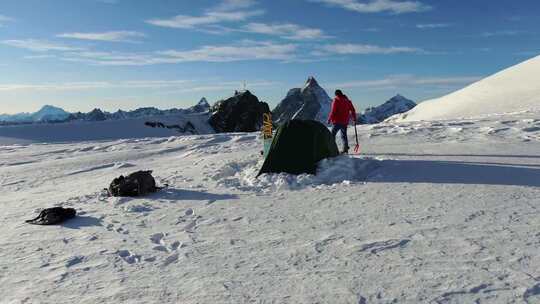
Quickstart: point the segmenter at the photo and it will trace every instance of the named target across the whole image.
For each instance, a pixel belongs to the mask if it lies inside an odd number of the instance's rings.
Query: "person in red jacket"
[[[331,110],[328,120],[329,125],[333,123],[332,134],[335,138],[339,130],[341,132],[344,147],[343,153],[348,153],[349,148],[348,143],[347,133],[347,129],[351,116],[352,116],[354,122],[356,125],[356,111],[352,103],[346,95],[340,90],[335,90],[335,98],[332,103]]]

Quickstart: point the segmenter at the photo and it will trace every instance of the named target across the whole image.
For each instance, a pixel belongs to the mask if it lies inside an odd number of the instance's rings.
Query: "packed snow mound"
[[[257,178],[257,176],[264,161],[253,159],[248,161],[240,162],[232,162],[225,165],[212,177],[219,186],[245,191],[251,191],[264,193],[277,191],[290,190],[299,190],[307,188],[320,188],[321,186],[346,185],[351,185],[364,182],[379,166],[380,161],[372,158],[358,158],[346,156],[340,156],[338,157],[324,159],[318,163],[316,175],[308,174],[303,174],[297,175],[285,173],[279,173],[263,174]]]
[[[314,77],[309,77],[304,87],[302,88],[294,88],[290,90],[285,98],[277,106],[272,113],[274,122],[279,124],[291,119],[316,120],[326,124],[329,115],[331,104],[331,99],[323,88],[318,83]]]
[[[500,72],[444,97],[423,102],[409,112],[389,118],[392,121],[445,120],[485,116],[486,115],[512,113],[531,110],[540,109],[540,56],[534,58]]]
[[[379,123],[394,115],[406,112],[414,108],[417,104],[413,101],[406,98],[398,94],[380,106],[367,108],[363,113],[358,115],[357,121],[362,124],[374,124]]]

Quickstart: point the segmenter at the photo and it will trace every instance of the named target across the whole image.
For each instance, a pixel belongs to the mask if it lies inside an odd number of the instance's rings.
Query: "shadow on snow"
[[[200,201],[205,201],[212,200],[212,201],[237,199],[239,196],[232,194],[218,194],[210,193],[202,191],[197,191],[178,189],[168,188],[160,191],[153,195],[154,198],[172,200],[177,200]]]
[[[63,225],[61,226],[72,229],[79,229],[87,227],[103,226],[102,225],[101,219],[95,217],[89,216],[76,216],[76,217],[65,222],[61,224]]]
[[[530,166],[525,164],[499,164],[476,162],[444,161],[429,160],[382,160],[380,169],[367,180],[371,182],[404,183],[422,183],[455,184],[496,185],[540,187],[540,170],[534,165]]]

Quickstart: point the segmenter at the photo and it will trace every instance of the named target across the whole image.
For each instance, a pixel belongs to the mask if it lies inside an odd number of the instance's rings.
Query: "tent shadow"
[[[373,175],[367,181],[372,182],[399,183],[421,183],[454,184],[491,185],[519,186],[534,187],[540,187],[540,169],[535,166],[531,166],[520,164],[499,164],[475,162],[443,161],[423,160],[383,160],[377,174]]]
[[[210,193],[202,191],[197,191],[178,189],[168,188],[160,191],[152,195],[154,198],[170,200],[176,200],[199,201],[209,201],[227,200],[238,199],[238,196],[233,194],[218,194]]]
[[[101,219],[95,217],[87,216],[76,216],[76,217],[67,221],[62,224],[63,227],[73,229],[79,229],[87,227],[91,227],[102,226],[102,222]]]

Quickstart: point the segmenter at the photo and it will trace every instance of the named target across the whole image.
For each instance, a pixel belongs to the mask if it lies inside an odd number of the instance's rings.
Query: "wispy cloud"
[[[482,36],[485,37],[508,36],[514,36],[526,33],[524,31],[512,30],[499,30],[501,31],[487,32],[482,33]]]
[[[326,35],[323,30],[315,28],[310,28],[295,24],[290,23],[276,24],[254,23],[250,23],[242,27],[242,31],[253,33],[261,34],[278,36],[285,39],[296,40],[304,40],[323,39],[331,37]]]
[[[4,40],[0,42],[2,44],[14,47],[19,48],[25,49],[37,52],[58,51],[75,51],[82,50],[82,48],[75,47],[57,43],[43,40],[27,39],[21,40]]]
[[[245,21],[252,17],[262,15],[266,12],[262,10],[245,10],[257,4],[256,2],[251,0],[224,0],[216,6],[209,9],[203,14],[199,16],[181,15],[183,14],[177,15],[171,18],[157,18],[146,20],[145,22],[156,26],[173,28],[188,29],[198,28],[196,27],[205,26],[218,25],[224,23]]]
[[[176,93],[195,92],[200,92],[223,91],[227,90],[232,91],[240,88],[244,85],[242,81],[229,81],[225,82],[218,82],[211,84],[190,86],[182,89],[163,92],[166,94]],[[266,87],[270,87],[279,85],[279,82],[269,81],[254,81],[252,82],[246,83],[248,89],[254,89]]]
[[[452,24],[446,23],[433,23],[429,24],[417,24],[416,27],[420,29],[434,29],[443,28],[447,28],[452,26]]]
[[[297,44],[282,44],[270,42],[259,42],[245,41],[239,45],[221,46],[205,46],[199,49],[187,51],[180,51],[174,50],[159,52],[160,55],[168,56],[165,60],[176,62],[202,61],[211,62],[227,62],[253,60],[287,60],[292,58],[297,48]]]
[[[0,27],[1,27],[6,23],[15,21],[15,19],[7,16],[3,15],[0,14]]]
[[[408,53],[427,53],[423,49],[411,47],[398,47],[394,46],[386,47],[374,45],[360,44],[334,44],[330,45],[325,45],[320,47],[315,51],[311,54],[318,56],[330,55],[334,54],[343,55],[361,55],[380,54],[387,55],[391,54]]]
[[[148,53],[95,52],[89,51],[83,51],[66,53],[62,60],[77,62],[84,62],[90,64],[108,66],[136,66],[160,64],[174,64],[188,62],[228,62],[258,60],[279,60],[283,61],[293,59],[298,46],[295,44],[285,44],[269,42],[244,41],[233,45],[211,46],[204,46],[200,48],[191,50],[167,50]]]
[[[432,9],[432,7],[419,1],[408,1],[386,0],[372,0],[368,1],[350,0],[307,0],[311,2],[317,2],[346,9],[352,11],[363,13],[373,13],[388,12],[396,14],[419,12],[427,11]]]
[[[258,1],[252,0],[224,0],[214,8],[214,10],[219,11],[230,11],[240,9],[245,9],[256,5]]]
[[[385,89],[400,88],[412,86],[434,86],[438,87],[459,86],[464,86],[484,78],[479,76],[463,76],[441,77],[421,77],[410,75],[393,75],[382,79],[368,80],[362,80],[352,81],[334,84],[333,87],[350,88],[361,88],[377,90],[380,89]]]
[[[159,90],[159,94],[169,94],[187,92],[201,92],[218,91],[239,89],[243,85],[243,81],[214,81],[210,84],[208,80],[203,81],[185,80],[129,80],[127,81],[119,81],[115,82],[103,81],[70,82],[58,83],[44,83],[0,84],[0,92],[4,91],[42,91],[51,92],[78,91],[115,89],[146,90]],[[274,86],[278,84],[277,82],[262,80],[257,80],[247,83],[248,88],[258,88]]]
[[[81,32],[65,33],[56,36],[62,38],[67,38],[83,40],[101,41],[116,42],[137,42],[137,38],[143,38],[147,36],[141,32],[131,31],[110,31],[106,32],[82,33]]]
[[[156,26],[173,28],[188,29],[192,29],[198,26],[219,24],[226,22],[233,22],[244,21],[254,16],[262,15],[264,12],[261,10],[257,10],[253,11],[224,12],[220,11],[208,12],[201,16],[178,15],[171,18],[146,20],[145,22]]]
[[[130,89],[151,89],[174,88],[179,88],[184,87],[192,82],[191,80],[144,80],[140,81],[130,81],[112,82],[102,81],[80,82],[53,83],[31,84],[0,84],[0,91],[17,91],[22,90],[26,91],[30,90],[41,91],[73,91],[86,90],[119,88]]]

